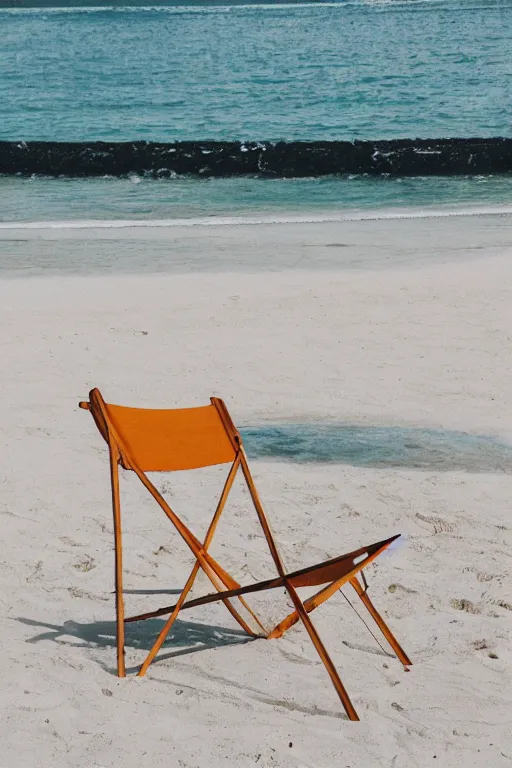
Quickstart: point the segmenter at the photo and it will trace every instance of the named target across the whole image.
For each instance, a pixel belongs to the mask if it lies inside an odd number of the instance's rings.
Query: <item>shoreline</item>
[[[216,219],[163,222],[116,222],[113,228],[108,222],[52,223],[0,226],[0,277],[21,278],[32,276],[115,275],[259,274],[347,272],[352,275],[361,272],[427,268],[431,266],[471,263],[483,258],[489,260],[510,254],[512,241],[512,209],[501,209],[497,212],[461,215],[450,213],[436,218],[418,213],[413,216],[398,214],[393,217],[355,216],[286,219]]]
[[[113,229],[134,228],[209,227],[252,226],[262,225],[338,223],[345,222],[428,219],[468,217],[495,217],[512,215],[512,204],[469,207],[465,204],[455,207],[423,206],[362,210],[346,209],[346,212],[329,212],[324,214],[286,213],[276,216],[271,214],[226,216],[221,214],[213,214],[203,217],[198,216],[158,219],[144,218],[124,219],[86,219],[68,220],[0,221],[0,230],[27,229]]]

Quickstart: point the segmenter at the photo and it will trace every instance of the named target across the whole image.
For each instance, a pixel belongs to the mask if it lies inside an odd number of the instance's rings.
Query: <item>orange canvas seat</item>
[[[97,388],[90,391],[89,402],[81,402],[79,406],[90,411],[101,434],[109,446],[114,522],[118,676],[125,677],[124,632],[126,623],[164,615],[169,617],[139,671],[139,676],[143,676],[158,652],[180,611],[221,600],[233,617],[248,634],[255,637],[278,638],[299,620],[303,623],[331,679],[349,718],[355,721],[359,718],[332,662],[308,614],[348,583],[354,588],[403,665],[408,666],[411,662],[372,603],[367,593],[366,580],[359,582],[358,574],[399,537],[393,537],[313,566],[287,573],[278,551],[252,477],[240,435],[234,425],[222,400],[211,397],[211,404],[199,408],[164,410],[139,409],[107,404]],[[119,487],[119,465],[134,472],[165,513],[195,556],[195,563],[176,604],[136,616],[124,617],[121,514]],[[243,587],[207,552],[238,470],[242,472],[276,569],[278,576]],[[200,541],[175,513],[147,476],[147,472],[189,470],[219,464],[230,464],[225,484],[204,541]],[[243,595],[278,588],[285,588],[295,609],[269,632],[246,602]],[[207,575],[216,591],[202,597],[186,601],[200,568]],[[297,592],[298,587],[323,587],[303,603]],[[233,600],[238,601],[248,615],[246,620]]]

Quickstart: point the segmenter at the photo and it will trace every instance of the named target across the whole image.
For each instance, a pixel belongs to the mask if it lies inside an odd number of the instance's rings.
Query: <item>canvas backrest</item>
[[[236,455],[236,438],[238,434],[233,426],[223,403],[212,398],[212,404],[206,406],[182,409],[140,409],[105,403],[98,390],[92,390],[90,406],[101,434],[107,441],[109,431],[113,433],[121,454],[121,462],[128,470],[134,462],[142,472],[186,470],[232,462]]]

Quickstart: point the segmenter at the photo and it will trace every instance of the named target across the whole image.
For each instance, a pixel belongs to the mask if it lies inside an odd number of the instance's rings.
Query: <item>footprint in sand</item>
[[[93,558],[88,557],[82,561],[73,564],[74,568],[83,572],[88,572],[97,567],[95,563]]]
[[[498,600],[493,601],[494,605],[498,606],[507,610],[512,611],[512,604],[500,599]]]
[[[416,518],[428,524],[431,528],[433,534],[446,533],[452,533],[455,529],[453,525],[442,518],[434,515],[427,516],[420,513],[416,513]]]
[[[463,598],[463,599],[454,598],[450,602],[450,606],[458,610],[464,611],[471,614],[477,614],[481,613],[481,609],[469,600]]]

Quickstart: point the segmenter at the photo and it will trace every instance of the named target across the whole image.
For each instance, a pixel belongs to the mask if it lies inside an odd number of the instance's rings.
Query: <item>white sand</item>
[[[297,627],[278,641],[241,644],[237,626],[221,605],[184,613],[161,657],[143,680],[115,678],[112,533],[106,449],[89,416],[76,405],[96,385],[114,402],[157,407],[203,404],[212,395],[222,395],[239,425],[278,420],[440,428],[506,437],[512,435],[512,218],[470,219],[228,228],[206,229],[144,231],[144,251],[133,229],[108,233],[109,254],[122,254],[129,241],[133,262],[147,268],[152,241],[165,269],[165,247],[176,256],[186,240],[201,274],[183,274],[168,261],[168,275],[24,278],[0,280],[0,323],[2,362],[0,506],[2,533],[0,766],[93,768],[249,766],[283,768],[512,766],[512,473],[423,470],[256,461],[252,467],[288,568],[300,567],[402,531],[407,545],[368,569],[372,595],[415,663],[408,674],[385,656],[340,595],[312,615],[363,721],[353,725],[340,718],[342,707],[303,629]],[[191,559],[159,510],[130,477],[123,479],[127,590],[175,590],[183,584]],[[244,584],[273,573],[242,486],[237,487],[212,552]],[[0,253],[6,271],[41,257],[53,268],[52,254],[75,253],[75,245],[97,257],[104,233],[18,231],[1,233]],[[199,535],[204,531],[222,470],[158,478],[170,501]],[[127,646],[127,667],[141,663],[161,620],[130,628]],[[269,624],[286,614],[289,601],[281,593],[252,600]],[[173,594],[126,594],[129,612],[173,602]],[[206,272],[199,258],[211,249],[222,256],[224,273]],[[278,271],[301,241],[301,270]],[[365,240],[380,232],[382,252],[374,246],[365,262]],[[332,243],[346,243],[344,259],[337,264]],[[453,600],[469,600],[472,612],[455,608]],[[323,270],[312,271],[314,253],[319,253]],[[194,594],[210,590],[202,580]]]

